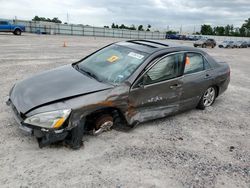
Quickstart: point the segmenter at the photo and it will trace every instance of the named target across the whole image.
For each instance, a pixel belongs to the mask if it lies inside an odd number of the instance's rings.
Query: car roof
[[[179,44],[173,43],[167,41],[161,40],[162,41],[154,40],[141,40],[137,39],[139,40],[130,40],[119,42],[116,44],[124,46],[140,51],[147,53],[152,54],[159,51],[164,50],[169,50],[169,52],[174,51],[192,51],[203,52],[203,51],[193,47],[190,47]]]

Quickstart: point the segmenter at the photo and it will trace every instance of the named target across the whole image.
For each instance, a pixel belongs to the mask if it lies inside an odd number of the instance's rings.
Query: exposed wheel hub
[[[97,119],[95,122],[95,128],[93,130],[93,135],[98,135],[102,133],[103,132],[111,130],[111,126],[112,127],[114,123],[113,122],[113,117],[109,115],[105,115],[101,116],[98,118]]]

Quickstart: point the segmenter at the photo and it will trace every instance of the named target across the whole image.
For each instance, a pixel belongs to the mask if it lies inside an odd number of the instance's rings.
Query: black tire
[[[15,29],[13,33],[15,34],[13,35],[21,35],[22,33],[23,32],[19,29]]]
[[[212,86],[208,87],[202,96],[197,106],[197,108],[203,110],[207,107],[211,106],[214,102],[216,98],[217,94],[217,90],[216,87]],[[213,95],[212,97],[212,93],[213,91]]]

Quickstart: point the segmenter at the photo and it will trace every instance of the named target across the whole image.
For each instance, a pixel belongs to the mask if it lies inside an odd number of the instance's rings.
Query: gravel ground
[[[9,90],[16,81],[33,75],[38,72],[46,70],[63,65],[72,63],[108,43],[122,39],[101,38],[68,36],[44,36],[25,34],[21,36],[15,36],[11,34],[0,34],[0,164],[0,187],[142,187],[250,187],[250,77],[250,62],[249,57],[250,49],[204,49],[218,60],[229,62],[231,69],[231,82],[227,91],[217,99],[214,105],[203,111],[193,110],[166,118],[141,124],[128,132],[112,131],[104,133],[96,137],[92,136],[84,137],[85,145],[82,149],[75,151],[59,146],[52,146],[39,149],[35,138],[25,135],[19,130],[9,109],[5,104]],[[62,47],[65,40],[67,47]]]

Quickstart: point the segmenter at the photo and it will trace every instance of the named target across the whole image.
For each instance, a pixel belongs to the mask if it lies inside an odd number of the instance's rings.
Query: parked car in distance
[[[188,35],[186,38],[186,40],[195,41],[199,39],[197,37],[192,35]]]
[[[179,40],[180,39],[180,35],[176,34],[167,34],[166,36],[166,40],[167,39]]]
[[[36,135],[40,148],[55,142],[62,141],[74,149],[78,149],[81,145],[84,133],[90,133],[96,135],[109,130],[113,127],[132,127],[139,123],[163,117],[183,111],[194,108],[204,109],[212,105],[217,97],[227,89],[230,79],[230,69],[227,63],[218,62],[205,52],[197,48],[181,46],[169,45],[164,42],[159,42],[147,40],[128,40],[128,41],[113,43],[89,55],[75,63],[50,70],[17,82],[10,91],[7,103],[13,111],[14,116],[19,124],[20,128],[31,134]]]
[[[10,22],[6,21],[0,21],[0,32],[11,32],[15,35],[21,35],[23,31],[24,33],[25,31],[25,26],[21,25],[11,24]]]
[[[220,48],[234,48],[235,44],[234,41],[224,41],[217,46]]]
[[[210,47],[214,48],[216,45],[216,41],[213,39],[201,39],[197,41],[195,41],[193,45],[195,46],[193,47],[202,47],[203,48]]]
[[[166,37],[166,39],[181,40],[186,40],[186,35],[174,34],[167,34]]]
[[[239,48],[247,48],[248,47],[248,43],[245,41],[237,41],[234,46],[234,47]]]
[[[185,35],[180,35],[179,40],[186,40],[187,38],[187,36]]]
[[[250,47],[250,40],[248,41],[247,42],[248,47]]]

